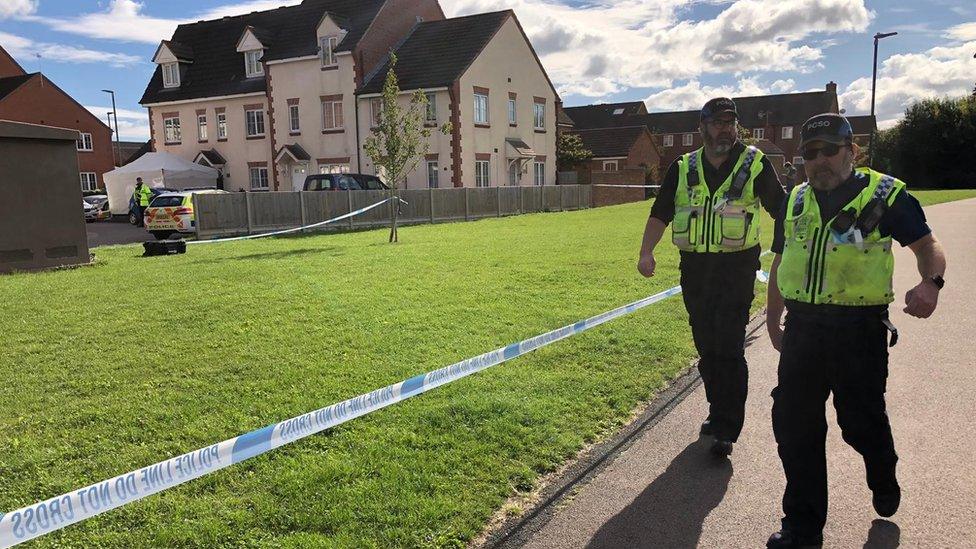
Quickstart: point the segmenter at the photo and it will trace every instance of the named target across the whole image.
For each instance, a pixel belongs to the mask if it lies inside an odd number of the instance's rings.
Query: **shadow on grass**
[[[326,254],[332,256],[336,256],[343,255],[342,248],[333,246],[328,247],[304,248],[289,250],[258,253],[236,256],[231,256],[227,259],[240,260],[278,260],[291,259],[308,256]]]
[[[630,547],[637,548],[674,548],[697,547],[701,535],[704,520],[723,499],[733,472],[732,463],[727,459],[717,459],[709,453],[706,438],[690,444],[675,458],[664,472],[658,477],[627,507],[605,523],[596,533],[586,548],[593,549]]]

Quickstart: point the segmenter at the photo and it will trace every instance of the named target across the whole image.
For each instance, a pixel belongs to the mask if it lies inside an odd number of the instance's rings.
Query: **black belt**
[[[803,318],[825,323],[860,322],[879,319],[891,335],[888,347],[894,347],[898,340],[898,331],[889,318],[887,305],[859,306],[847,306],[828,304],[813,305],[808,303],[791,300],[784,300],[788,312]]]

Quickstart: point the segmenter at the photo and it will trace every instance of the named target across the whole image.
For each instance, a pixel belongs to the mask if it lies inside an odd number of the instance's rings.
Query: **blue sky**
[[[601,102],[645,100],[652,111],[695,108],[713,95],[752,95],[822,89],[827,81],[837,81],[842,107],[854,115],[869,112],[873,33],[895,31],[900,35],[881,41],[877,115],[883,126],[893,123],[911,100],[925,97],[971,93],[976,79],[976,2],[957,0],[908,1],[822,0],[590,0],[441,0],[448,16],[512,8],[518,16],[567,106]],[[0,42],[29,72],[40,71],[103,119],[110,108],[109,96],[100,89],[116,90],[122,139],[148,139],[148,121],[138,101],[155,67],[150,60],[160,39],[168,38],[178,23],[298,3],[294,0],[210,0],[132,1],[0,0]]]

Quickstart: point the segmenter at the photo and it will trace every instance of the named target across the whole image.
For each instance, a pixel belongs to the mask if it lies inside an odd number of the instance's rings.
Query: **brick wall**
[[[641,187],[631,189],[612,187],[592,187],[592,206],[597,207],[641,201],[645,199],[645,189]],[[590,184],[645,185],[645,171],[640,168],[625,168],[618,171],[593,171],[590,175]]]
[[[92,134],[92,152],[78,152],[79,172],[96,172],[99,187],[104,188],[102,175],[114,168],[114,161],[111,131],[107,126],[42,75],[38,75],[24,84],[0,102],[0,119],[66,128]]]
[[[366,33],[358,44],[354,53],[357,64],[356,71],[356,83],[361,83],[364,75],[369,73],[383,59],[385,55],[401,41],[417,22],[415,17],[420,16],[425,22],[444,19],[444,14],[436,0],[388,0],[380,10]]]

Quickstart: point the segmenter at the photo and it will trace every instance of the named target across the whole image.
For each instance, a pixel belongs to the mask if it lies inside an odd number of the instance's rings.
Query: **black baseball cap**
[[[824,113],[809,118],[803,125],[801,129],[801,141],[799,145],[801,149],[813,141],[822,141],[838,145],[845,145],[853,142],[853,131],[849,122],[844,116],[834,113]]]
[[[731,99],[722,97],[710,99],[702,108],[700,114],[700,120],[703,121],[707,120],[719,114],[726,113],[730,113],[737,118],[737,113],[735,104]]]

